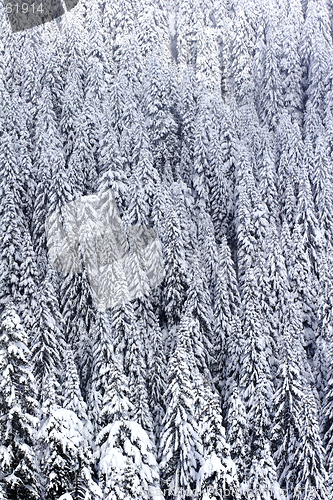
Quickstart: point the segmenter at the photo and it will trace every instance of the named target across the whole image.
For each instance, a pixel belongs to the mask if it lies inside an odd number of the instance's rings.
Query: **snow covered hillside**
[[[13,34],[3,2],[0,6],[0,500],[291,500],[333,500],[333,0],[81,0],[70,12],[46,24]],[[53,268],[47,246],[46,221],[68,203],[111,188],[123,224],[153,227],[161,243],[165,275],[161,284],[146,294],[102,311],[96,305],[86,269],[67,274]],[[122,297],[122,281],[112,282],[114,297]]]

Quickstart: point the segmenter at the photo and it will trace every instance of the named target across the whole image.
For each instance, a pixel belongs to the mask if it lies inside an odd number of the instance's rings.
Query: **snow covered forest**
[[[333,492],[333,0],[81,0],[74,9],[52,22],[13,34],[2,2],[0,13],[0,500],[296,500],[332,500]],[[69,201],[112,188],[122,220],[128,225],[141,224],[155,228],[161,241],[165,272],[162,284],[148,294],[102,312],[96,309],[86,272],[66,275],[51,268],[44,221]]]

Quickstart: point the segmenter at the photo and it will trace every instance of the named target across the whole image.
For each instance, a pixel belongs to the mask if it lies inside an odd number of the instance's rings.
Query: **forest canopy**
[[[0,500],[331,500],[333,493],[333,102],[333,1],[327,0],[83,0],[56,20],[14,34],[2,3],[0,10]],[[67,274],[53,267],[47,244],[47,221],[71,202],[111,190],[123,225],[153,227],[160,241],[165,274],[161,283],[125,302],[123,278],[108,277],[118,304],[99,311],[86,268]],[[130,285],[139,290],[140,274],[133,263]]]

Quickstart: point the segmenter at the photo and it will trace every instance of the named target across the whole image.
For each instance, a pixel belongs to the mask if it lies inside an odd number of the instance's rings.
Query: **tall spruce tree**
[[[13,303],[8,303],[1,316],[0,337],[0,363],[1,367],[0,388],[1,395],[0,400],[0,456],[1,464],[0,481],[6,500],[20,500],[27,499],[32,500],[40,498],[40,485],[39,472],[36,466],[35,447],[35,441],[38,419],[38,403],[36,397],[36,388],[31,365],[31,354],[27,346],[27,337]]]

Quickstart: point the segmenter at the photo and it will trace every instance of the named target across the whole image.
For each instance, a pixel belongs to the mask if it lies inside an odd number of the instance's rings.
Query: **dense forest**
[[[75,8],[53,21],[13,34],[2,2],[0,11],[0,500],[332,500],[333,496],[333,0],[81,0]],[[135,298],[102,311],[97,308],[86,271],[65,274],[51,266],[44,223],[70,201],[111,189],[124,224],[154,227],[161,243],[165,275],[161,285]]]

